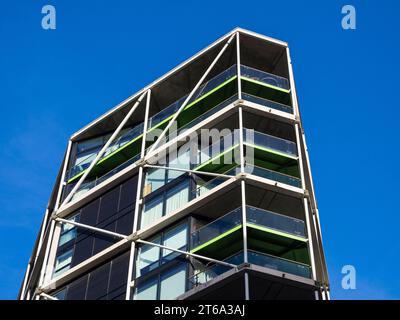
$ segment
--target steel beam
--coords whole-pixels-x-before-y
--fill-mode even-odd
[[[156,141],[150,148],[149,153],[151,153],[158,145],[165,136],[169,129],[175,121],[181,112],[186,106],[194,94],[201,85],[210,72],[218,61],[229,45],[234,37],[236,37],[234,33],[225,44],[218,54],[214,60],[210,65],[198,82],[187,97],[180,107],[161,134]]]
[[[64,200],[61,207],[70,201],[75,192],[76,192],[86,178],[97,163],[106,151],[110,144],[111,144],[122,129],[133,113],[139,105],[146,94],[145,91],[138,99],[127,114],[111,136],[106,143],[102,148],[81,177],[77,183],[68,195]]]

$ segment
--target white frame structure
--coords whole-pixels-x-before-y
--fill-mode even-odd
[[[240,34],[246,34],[279,45],[286,49],[289,73],[289,79],[294,112],[294,116],[286,115],[279,111],[269,110],[259,108],[261,112],[268,113],[281,120],[290,123],[294,126],[302,185],[300,189],[274,183],[274,188],[280,188],[303,199],[306,225],[309,242],[308,246],[310,255],[312,278],[315,283],[320,282],[320,291],[323,299],[329,299],[329,287],[326,267],[322,247],[322,241],[317,204],[315,198],[308,153],[300,117],[289,49],[285,42],[263,36],[237,27],[232,31],[173,70],[123,102],[119,105],[73,135],[69,141],[54,208],[51,212],[47,209],[40,235],[39,243],[33,264],[29,264],[25,276],[19,298],[23,299],[42,298],[50,300],[58,300],[49,294],[53,290],[59,287],[79,272],[94,266],[102,260],[97,258],[109,256],[123,247],[130,247],[128,275],[126,293],[126,299],[130,299],[132,295],[134,263],[136,244],[144,244],[151,245],[233,268],[238,266],[204,256],[157,244],[146,241],[143,230],[138,230],[138,220],[143,201],[142,189],[144,178],[144,172],[146,168],[155,168],[214,176],[226,179],[227,184],[231,181],[240,181],[242,211],[244,264],[248,263],[247,247],[246,208],[246,185],[251,176],[245,172],[244,142],[243,131],[243,108],[253,108],[254,103],[247,103],[242,100]],[[235,38],[236,53],[238,100],[231,106],[238,110],[239,133],[240,173],[236,176],[183,169],[149,164],[148,160],[155,156],[169,146],[159,145],[178,116],[204,81],[225,51]],[[144,121],[144,134],[142,142],[139,161],[125,170],[138,169],[138,183],[134,213],[134,219],[131,235],[124,235],[65,219],[76,203],[80,203],[81,199],[71,200],[74,194],[106,151],[107,147],[112,143],[127,122],[133,115],[146,96],[146,101]],[[219,52],[193,88],[183,103],[164,129],[162,133],[146,153],[146,136],[151,105],[152,87],[209,50],[220,44],[224,44]],[[117,243],[56,278],[52,279],[52,269],[47,268],[55,254],[56,234],[61,224],[70,224],[96,232],[105,234],[120,239]],[[135,102],[129,111],[79,180],[72,190],[61,203],[61,195],[66,173],[72,143],[88,130],[107,117],[133,101]],[[40,268],[39,284],[32,296],[28,288],[32,280],[31,269]],[[249,286],[249,275],[246,271],[244,275],[245,298],[250,299]],[[319,258],[319,268],[322,275],[322,281],[318,281],[315,250]],[[41,267],[37,260],[41,253],[44,257]],[[306,185],[305,177],[306,172],[311,183],[310,187]],[[103,188],[114,178],[97,189]],[[313,235],[318,243],[313,243]],[[166,220],[174,218],[170,215]],[[43,244],[47,237],[47,244]],[[318,290],[315,297],[318,298]]]

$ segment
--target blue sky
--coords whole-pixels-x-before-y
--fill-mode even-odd
[[[400,259],[400,242],[397,237],[399,221],[398,196],[400,174],[393,166],[400,153],[398,126],[399,115],[398,84],[400,46],[398,41],[399,1],[267,1],[120,1],[21,1],[2,2],[0,16],[0,113],[2,121],[0,131],[0,299],[14,299],[17,294],[69,136],[83,126],[150,82],[232,29],[237,26],[290,42],[300,106],[310,154],[318,201],[333,298],[342,299],[400,299],[400,278],[396,276]],[[55,5],[57,12],[57,30],[41,29],[41,7],[47,4]],[[354,4],[357,14],[357,30],[341,29],[341,7],[346,4]],[[354,265],[357,271],[357,290],[341,289],[341,267],[348,264]]]

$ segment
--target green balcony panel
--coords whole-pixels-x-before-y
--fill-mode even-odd
[[[288,175],[296,178],[300,178],[300,174],[298,164],[297,157],[293,157],[275,152],[264,148],[247,144],[248,147],[253,148],[254,152],[254,163],[248,162],[248,163],[267,169]],[[199,165],[193,170],[197,171],[201,171],[217,173],[224,173],[238,165],[238,164],[234,162],[235,158],[235,152],[239,153],[239,145],[235,145],[220,153]],[[225,159],[230,159],[226,164],[224,161]]]
[[[259,81],[244,77],[241,78],[242,91],[251,95],[263,98],[282,104],[289,106],[292,106],[290,92],[290,90],[288,90],[273,86]]]
[[[188,104],[177,118],[178,128],[183,126],[233,95],[234,95],[237,90],[237,84],[234,80],[238,77],[234,76],[232,77],[194,101]],[[97,176],[110,170],[140,152],[141,143],[143,135],[143,133],[128,143],[103,158],[95,165],[88,177]],[[174,115],[172,115],[158,123],[153,127],[149,129],[149,132],[157,128],[163,130]],[[84,170],[67,181],[70,183],[79,179],[86,170]]]
[[[308,256],[307,240],[288,234],[276,232],[273,230],[250,224],[248,224],[248,248],[254,250],[264,253],[306,264],[310,264],[309,254]]]
[[[248,223],[247,227],[248,233],[248,247],[253,250],[302,263],[309,264],[309,259],[307,245],[307,239],[274,230]],[[216,259],[224,259],[238,251],[242,246],[242,238],[243,236],[242,225],[240,224],[227,231],[192,249],[191,252]]]
[[[243,236],[242,225],[237,225],[231,229],[211,239],[205,243],[191,250],[191,252],[197,254],[222,260],[231,255],[237,252],[242,249],[243,245]]]

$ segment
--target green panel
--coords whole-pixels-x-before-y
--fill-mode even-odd
[[[201,164],[194,169],[196,171],[203,171],[212,172],[216,173],[225,172],[227,167],[229,168],[230,167],[236,165],[231,163],[226,164],[223,162],[225,155],[230,155],[229,157],[231,158],[233,163],[235,150],[239,145],[237,144],[220,153],[212,158]],[[219,163],[214,163],[212,162],[217,162],[217,159]]]
[[[238,77],[234,76],[211,90],[196,100],[187,105],[178,117],[177,120],[179,128],[188,123],[233,95],[237,90],[237,84],[234,80]],[[143,134],[140,135],[122,147],[116,150],[100,160],[92,170],[89,177],[96,176],[106,172],[112,169],[140,152],[141,142]],[[163,130],[174,115],[172,115],[148,130],[149,132],[157,128]],[[70,179],[68,183],[74,182],[84,174],[85,170]]]
[[[180,114],[177,119],[178,124],[178,128],[179,128],[191,121],[218,104],[222,102],[233,95],[237,90],[236,88],[237,84],[234,80],[238,77],[234,76],[227,80],[215,88],[211,90],[199,98],[192,102],[188,104]],[[167,124],[174,116],[173,114],[148,130],[151,131],[157,128],[165,128]]]
[[[288,163],[284,164],[278,164],[273,162],[262,160],[257,157],[257,158],[254,159],[254,165],[267,169],[281,173],[289,175],[295,177],[300,178],[300,173],[297,161],[289,161]]]
[[[249,226],[248,231],[248,245],[250,249],[273,255],[279,257],[285,258],[302,263],[309,264],[310,262],[309,258],[307,245],[307,241],[294,239],[293,237],[283,236],[275,233],[267,232],[258,228],[257,229]]]
[[[199,246],[191,250],[190,252],[216,259],[222,260],[231,255],[241,250],[243,246],[242,237],[242,225],[239,225],[227,231]]]
[[[266,227],[257,225],[252,223],[247,223],[247,227],[255,229],[279,236],[289,238],[296,241],[306,242],[309,241],[305,238],[301,237],[288,233],[280,231]]]
[[[248,248],[257,251],[290,260],[306,264],[310,263],[307,245],[308,241],[307,239],[254,224],[248,222],[247,226],[248,230]],[[197,247],[191,250],[190,252],[221,260],[241,250],[243,244],[242,239],[243,235],[242,230],[242,225],[239,225],[225,232]]]
[[[280,103],[290,106],[292,106],[291,100],[290,91],[280,88],[267,84],[248,78],[242,77],[241,83],[243,92],[256,96]]]
[[[300,173],[299,171],[297,159],[271,150],[254,146],[248,145],[254,148],[254,165],[271,170],[293,176],[294,177],[300,178]],[[233,156],[234,148],[238,147],[238,145],[235,145],[205,162],[196,167],[194,170],[199,171],[204,171],[216,173],[223,173],[238,164],[227,164],[223,163],[223,159],[225,154],[231,152],[232,159],[234,159]],[[216,160],[219,159],[219,164],[211,163]]]

